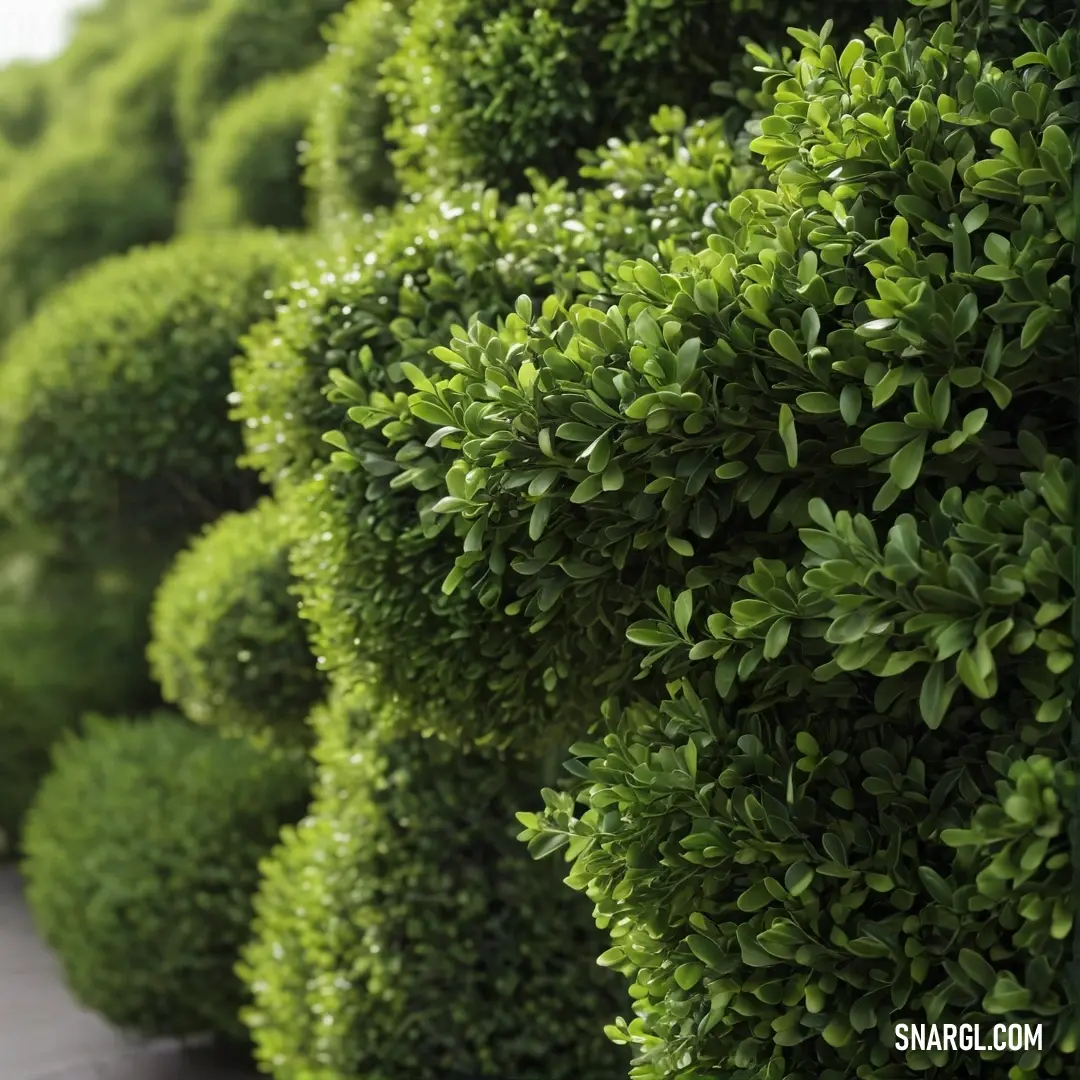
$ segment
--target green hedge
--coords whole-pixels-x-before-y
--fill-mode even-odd
[[[93,722],[85,738],[69,738],[56,750],[55,769],[39,791],[25,829],[27,900],[39,930],[58,957],[67,982],[80,1002],[121,1028],[142,1035],[180,1036],[211,1033],[239,1042],[245,1039],[238,1015],[246,995],[232,968],[248,933],[260,859],[271,849],[283,824],[298,820],[306,806],[309,777],[306,765],[294,757],[268,756],[241,740],[225,740],[165,713],[135,722]]]
[[[746,111],[732,100],[759,80],[744,61],[740,40],[745,37],[769,46],[789,44],[784,27],[824,21],[821,6],[801,0],[764,0],[702,3],[697,0],[554,0],[541,6],[528,0],[416,0],[403,42],[387,65],[382,89],[390,105],[394,159],[406,189],[417,191],[476,178],[510,192],[523,189],[527,168],[538,168],[551,178],[573,174],[579,151],[635,128],[642,135],[650,115],[662,105],[682,106],[708,116],[734,106],[740,120]],[[863,5],[846,0],[831,14],[845,29],[863,28]],[[904,7],[898,0],[889,0],[876,13],[884,17]]]
[[[228,420],[229,368],[243,332],[274,310],[271,289],[288,277],[298,246],[270,233],[244,233],[208,240],[194,238],[103,262],[58,294],[8,343],[0,375],[0,452],[4,497],[22,516],[87,541],[109,534],[129,544],[179,544],[192,529],[225,511],[250,505],[258,485],[235,465],[241,446],[240,431]]]
[[[344,7],[347,0],[275,0],[274,4],[259,0],[213,0],[195,29],[192,44],[183,61],[178,84],[178,109],[182,133],[192,149],[204,137],[215,114],[233,97],[270,76],[305,69],[320,59],[327,47],[321,35],[321,26]]]
[[[554,866],[536,866],[514,841],[513,810],[537,782],[536,770],[458,752],[437,741],[377,730],[356,694],[318,713],[320,774],[311,813],[297,828],[285,830],[282,844],[263,865],[263,882],[256,904],[255,941],[245,950],[242,974],[254,998],[246,1019],[252,1030],[259,1062],[278,1080],[362,1076],[367,1080],[440,1080],[453,1075],[550,1080],[615,1080],[626,1075],[626,1056],[603,1038],[602,1028],[622,997],[619,979],[592,963],[597,938],[585,902],[560,886]]]
[[[168,239],[173,229],[174,193],[160,175],[154,155],[144,145],[117,143],[91,132],[86,139],[57,139],[24,156],[0,185],[0,341],[35,313],[47,295],[90,264],[138,245]]]
[[[459,560],[457,580],[491,582],[491,552],[505,553],[505,586],[541,627],[553,621],[582,642],[600,615],[639,613],[627,635],[648,667],[673,683],[669,701],[626,709],[602,744],[577,747],[583,817],[570,796],[548,795],[548,813],[523,819],[540,851],[570,840],[574,879],[617,935],[604,961],[637,971],[635,1018],[612,1031],[638,1049],[638,1079],[757,1069],[874,1078],[894,1075],[883,1033],[894,1018],[1045,1021],[1050,1043],[1020,1062],[1021,1075],[1056,1075],[1078,1043],[1063,984],[1071,923],[1064,813],[1076,776],[1067,766],[1071,522],[1069,516],[1076,341],[1071,312],[1073,150],[1066,132],[1078,110],[1065,93],[1078,39],[1035,26],[1018,64],[982,65],[969,39],[943,24],[929,38],[902,26],[834,51],[806,35],[755,143],[776,185],[732,200],[726,232],[670,262],[628,261],[606,285],[618,303],[528,309],[457,337],[445,357],[455,373],[412,395],[413,433],[456,451],[441,507],[483,540]],[[966,1076],[965,1058],[910,1053],[906,1068]],[[572,550],[583,566],[571,581],[553,559]]]
[[[239,732],[270,733],[289,742],[306,741],[305,717],[324,692],[297,608],[289,566],[288,538],[280,510],[268,499],[244,514],[229,514],[217,520],[190,548],[180,554],[158,589],[151,620],[152,638],[148,657],[166,700],[176,705],[190,720]]]
[[[386,101],[377,89],[381,64],[391,55],[406,26],[408,4],[403,0],[353,0],[339,17],[331,21],[327,34],[328,54],[318,69],[320,91],[307,137],[310,145],[306,158],[306,181],[318,197],[319,217],[328,224],[392,202],[398,192],[384,131],[390,119]]]
[[[180,227],[185,232],[216,231],[245,226],[300,230],[306,225],[308,193],[303,182],[302,143],[314,105],[317,86],[310,72],[265,78],[252,89],[237,95],[216,114],[194,157],[192,181],[181,212]]]

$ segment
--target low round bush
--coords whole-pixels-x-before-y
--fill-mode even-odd
[[[746,37],[770,47],[786,43],[785,27],[825,21],[820,6],[807,0],[758,0],[754,3],[685,0],[556,0],[540,5],[528,0],[416,0],[404,40],[386,66],[383,86],[393,119],[387,132],[397,147],[393,156],[403,183],[410,192],[477,178],[510,193],[524,188],[527,168],[537,168],[551,178],[574,173],[578,151],[635,129],[642,135],[651,112],[663,105],[682,106],[698,114],[716,114],[725,106],[711,91],[714,83],[735,77],[760,81],[744,64],[741,40]],[[864,9],[848,0],[832,15],[844,29],[863,29]],[[873,14],[885,16],[905,7],[894,0]]]
[[[233,96],[270,76],[305,69],[320,60],[327,46],[320,31],[325,22],[344,7],[347,0],[214,0],[196,27],[191,46],[183,60],[178,83],[178,105],[181,131],[191,147],[205,136],[213,117]]]
[[[392,54],[407,24],[408,0],[353,0],[341,15],[331,21],[327,32],[328,54],[318,68],[320,91],[307,137],[310,146],[306,156],[306,181],[316,193],[320,218],[327,224],[393,201],[398,191],[384,130],[390,121],[386,101],[378,89],[380,66]]]
[[[539,780],[539,770],[477,755],[463,755],[439,742],[375,728],[360,694],[318,712],[320,777],[311,811],[264,864],[253,942],[245,951],[241,971],[254,1000],[246,1015],[261,1066],[278,1080],[307,1080],[362,1076],[367,1080],[437,1080],[456,1075],[543,1080],[613,1080],[626,1076],[626,1053],[608,1043],[602,1031],[621,999],[621,978],[593,963],[597,939],[586,903],[561,886],[548,864],[534,864],[514,839],[513,811]]]
[[[240,429],[229,420],[230,364],[245,330],[274,311],[273,289],[287,277],[298,248],[273,233],[244,233],[211,239],[191,238],[105,261],[53,297],[33,321],[8,342],[0,372],[0,438],[4,496],[22,518],[56,528],[82,542],[107,533],[134,545],[179,543],[198,526],[231,509],[252,505],[258,483],[235,464],[241,445]]]
[[[236,96],[215,116],[194,157],[191,182],[181,211],[180,226],[184,232],[205,232],[247,226],[294,230],[304,228],[308,193],[303,182],[302,142],[311,114],[318,86],[307,72],[264,79],[251,90]]]
[[[117,143],[92,132],[84,139],[57,139],[24,156],[0,185],[0,339],[5,337],[35,312],[45,297],[82,269],[101,259],[139,245],[165,240],[171,235],[175,210],[173,190],[160,174],[153,153],[144,145]]]
[[[265,754],[242,740],[227,740],[166,714],[133,721],[91,723],[84,737],[68,737],[56,750],[54,772],[44,781],[29,815],[25,831],[27,899],[38,928],[59,959],[67,982],[80,1002],[122,1029],[149,1036],[180,1036],[211,1033],[239,1042],[244,1036],[238,1017],[245,995],[233,968],[249,930],[259,861],[272,847],[283,824],[298,820],[305,808],[310,777],[305,763],[296,757]]]
[[[288,538],[279,508],[267,499],[246,513],[224,515],[177,558],[158,590],[151,619],[152,639],[149,652],[152,671],[161,684],[164,696],[194,722],[254,733],[270,732],[289,741],[303,740],[307,731],[304,720],[325,689],[298,613],[289,566]]]

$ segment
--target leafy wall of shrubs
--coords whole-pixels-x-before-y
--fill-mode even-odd
[[[444,743],[394,731],[394,717],[374,718],[355,692],[318,713],[320,777],[310,815],[294,829],[285,829],[282,843],[264,865],[253,942],[245,952],[242,973],[254,999],[246,1018],[254,1035],[257,1057],[278,1078],[363,1076],[375,1080],[439,1080],[448,1075],[484,1075],[541,1080],[613,1080],[626,1074],[626,1054],[603,1039],[602,1028],[620,996],[620,979],[584,961],[597,942],[586,904],[533,864],[513,838],[512,810],[537,781],[537,770],[455,750]]]
[[[240,338],[250,325],[273,312],[273,289],[286,278],[298,253],[295,245],[271,233],[250,233],[211,239],[195,238],[105,261],[50,299],[48,305],[8,343],[0,375],[0,457],[4,494],[10,506],[27,520],[62,530],[82,541],[105,534],[125,543],[180,544],[190,531],[226,510],[249,506],[257,485],[236,466],[241,434],[228,418],[229,368]]]
[[[149,652],[152,670],[161,684],[165,699],[176,705],[191,720],[237,732],[270,733],[287,742],[306,742],[305,718],[324,692],[297,608],[289,566],[288,536],[280,509],[268,499],[245,513],[222,516],[176,560],[157,591],[151,622],[153,637]]]
[[[1064,816],[1076,775],[1067,763],[1071,518],[1075,369],[1071,300],[1072,101],[1065,94],[1077,39],[1037,25],[1019,63],[982,67],[967,40],[944,23],[926,35],[901,26],[834,49],[806,33],[798,60],[768,78],[778,103],[755,142],[776,187],[743,192],[728,208],[733,231],[665,264],[629,260],[606,285],[618,302],[521,311],[457,337],[443,356],[453,372],[412,395],[413,434],[455,452],[440,506],[482,542],[462,554],[452,581],[492,588],[491,551],[505,552],[504,599],[517,598],[536,622],[593,625],[594,613],[640,612],[628,635],[646,666],[673,682],[670,701],[629,706],[602,742],[576,748],[582,815],[571,796],[548,792],[546,815],[522,817],[537,851],[569,843],[574,885],[587,889],[614,941],[603,961],[635,972],[635,1017],[611,1032],[638,1048],[636,1079],[750,1068],[783,1077],[808,1064],[820,1076],[888,1076],[887,1022],[899,1016],[1044,1019],[1052,1044],[1019,1063],[1024,1075],[1058,1072],[1078,1041],[1063,979],[1073,909]],[[911,1053],[906,1067],[964,1076],[964,1058]],[[585,565],[570,579],[556,561],[571,552]]]
[[[81,1001],[123,1029],[146,1035],[179,1036],[210,1033],[243,1043],[244,1031],[236,1018],[245,996],[232,967],[248,932],[259,861],[270,849],[283,823],[297,821],[307,804],[308,768],[298,758],[261,753],[245,741],[222,739],[166,713],[134,722],[94,722],[83,738],[69,738],[56,750],[55,769],[40,788],[25,829],[27,898],[39,930],[57,954],[67,981]]]

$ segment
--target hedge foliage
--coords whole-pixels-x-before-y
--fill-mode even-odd
[[[326,46],[320,32],[322,25],[345,6],[346,0],[275,0],[274,4],[260,0],[213,0],[194,32],[191,48],[182,62],[178,86],[178,108],[181,130],[192,148],[204,137],[215,114],[235,95],[254,86],[267,77],[305,69],[320,59]]]
[[[899,1017],[1044,1020],[1052,1039],[1009,1075],[1056,1075],[1078,1043],[1063,979],[1074,908],[1063,813],[1076,778],[1067,761],[1073,532],[1069,515],[1076,378],[1070,290],[1074,102],[1065,94],[1078,40],[1034,24],[1017,63],[986,64],[948,22],[923,34],[912,24],[834,48],[804,32],[800,56],[768,78],[777,103],[754,143],[774,183],[731,200],[728,230],[672,261],[628,260],[604,286],[618,302],[520,308],[497,323],[476,323],[439,353],[454,373],[416,388],[411,433],[455,453],[440,509],[480,542],[465,548],[451,580],[491,589],[494,578],[540,627],[555,622],[582,642],[603,616],[639,614],[627,637],[674,687],[669,701],[628,706],[603,742],[576,748],[582,815],[571,796],[547,792],[547,814],[522,816],[538,852],[569,843],[574,885],[587,889],[614,941],[603,961],[635,972],[635,1018],[611,1030],[638,1050],[635,1080],[739,1070],[741,1075],[892,1076],[886,1025]],[[965,1057],[908,1053],[906,1068],[967,1076]]]
[[[799,0],[703,3],[693,0],[556,0],[540,5],[524,0],[416,0],[402,45],[387,63],[383,89],[390,106],[394,159],[406,188],[419,191],[478,178],[509,193],[522,189],[528,168],[536,168],[551,178],[573,174],[579,149],[593,147],[628,130],[643,134],[650,115],[661,106],[681,106],[719,115],[732,105],[739,120],[745,119],[745,93],[752,94],[757,78],[744,61],[741,41],[745,36],[765,46],[784,46],[786,26],[823,22],[820,5]],[[862,28],[862,6],[845,1],[831,14],[845,28]],[[885,17],[904,6],[891,1],[875,13]],[[709,105],[711,88],[727,96]]]
[[[273,312],[272,289],[288,276],[298,246],[270,233],[248,233],[207,240],[195,238],[105,261],[58,294],[7,344],[5,362],[0,369],[0,457],[4,495],[23,518],[59,529],[82,540],[110,533],[130,543],[181,543],[188,532],[226,510],[250,506],[257,485],[235,465],[242,437],[227,415],[230,362],[247,327]]]
[[[323,694],[323,683],[308,645],[305,627],[299,618],[289,566],[288,536],[280,509],[267,499],[245,513],[224,515],[176,559],[157,592],[151,622],[150,663],[166,700],[176,705],[190,720],[235,732],[270,733],[287,742],[306,742],[306,716]]]
[[[585,196],[541,185],[532,197],[501,211],[492,192],[471,191],[462,200],[435,198],[415,206],[367,250],[318,263],[295,279],[274,321],[252,331],[236,371],[236,418],[244,424],[247,458],[278,489],[301,486],[289,499],[296,525],[295,556],[305,616],[313,621],[317,652],[339,680],[377,673],[377,682],[404,703],[419,725],[464,739],[545,740],[578,726],[598,708],[571,667],[561,628],[553,626],[537,637],[468,598],[446,600],[438,588],[453,564],[453,544],[442,537],[429,511],[432,499],[407,491],[441,481],[440,462],[408,435],[406,401],[414,381],[440,365],[429,351],[451,337],[452,329],[507,303],[524,287],[540,297],[589,289],[617,244],[674,251],[723,200],[723,191],[741,171],[716,126],[688,125],[684,115],[670,110],[656,118],[657,134],[645,143],[619,144],[597,156],[592,167],[602,185]],[[654,206],[628,205],[624,184],[647,179],[657,193]],[[353,477],[305,479],[328,454],[340,467],[361,466]],[[348,430],[332,436],[334,455],[319,436],[345,421]],[[553,697],[559,681],[581,691]],[[560,723],[553,724],[552,706],[561,699]],[[329,396],[322,391],[328,375],[334,380]],[[592,674],[603,675],[610,665],[604,660]]]
[[[245,226],[300,231],[307,222],[307,192],[303,182],[302,145],[314,104],[316,86],[310,73],[266,77],[251,90],[237,95],[215,115],[195,159],[192,180],[181,211],[180,226],[184,232],[221,231]]]
[[[172,234],[174,191],[161,177],[153,153],[138,143],[126,144],[92,136],[85,140],[54,140],[12,170],[0,185],[0,341],[35,313],[46,296],[95,261],[139,245],[165,240]]]
[[[380,67],[393,52],[407,25],[408,3],[403,0],[354,0],[327,27],[328,54],[318,68],[320,90],[307,136],[310,147],[306,156],[306,181],[317,196],[320,219],[328,224],[393,202],[398,192],[384,131],[389,121],[388,105],[378,89]]]
[[[356,693],[318,713],[320,777],[310,815],[294,829],[285,829],[282,843],[263,865],[263,882],[256,904],[256,933],[241,970],[254,1001],[245,1018],[253,1031],[258,1061],[279,1080],[362,1076],[369,1080],[440,1080],[449,1075],[519,1077],[523,1080],[613,1080],[626,1074],[626,1056],[603,1038],[602,1027],[620,998],[620,980],[591,962],[597,938],[585,903],[534,864],[513,838],[513,810],[538,781],[535,770],[457,751],[438,741],[391,732],[393,717],[374,720]]]
[[[96,722],[84,738],[68,738],[56,751],[55,770],[42,786],[25,828],[27,899],[39,930],[58,956],[68,983],[80,1001],[123,1029],[147,1035],[217,1034],[239,1042],[245,1037],[236,1017],[245,995],[232,969],[248,930],[260,859],[270,850],[283,823],[298,820],[306,805],[308,770],[297,758],[265,755],[243,740],[224,740],[166,713],[134,722]]]

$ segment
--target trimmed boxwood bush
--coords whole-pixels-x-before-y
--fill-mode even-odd
[[[92,133],[85,139],[53,139],[36,152],[25,154],[0,185],[0,340],[33,314],[47,295],[89,264],[139,245],[167,239],[173,230],[174,192],[160,174],[154,155],[144,145],[119,143]]]
[[[167,713],[135,721],[94,722],[83,738],[68,737],[55,752],[55,769],[39,791],[25,829],[27,900],[39,930],[58,957],[67,982],[80,1002],[122,1029],[153,1037],[212,1033],[240,1043],[244,1033],[237,1017],[246,995],[232,968],[248,933],[260,859],[271,849],[283,824],[298,820],[306,805],[310,770],[300,758],[262,753],[243,740],[226,740]]]
[[[213,0],[194,31],[192,44],[183,61],[178,84],[178,108],[182,133],[192,147],[205,136],[213,116],[233,97],[270,76],[304,69],[321,59],[326,47],[321,31],[322,24],[344,7],[347,0]]]
[[[306,740],[305,717],[323,693],[323,683],[308,645],[304,623],[300,620],[290,572],[288,539],[281,511],[267,499],[243,514],[228,514],[219,519],[175,561],[158,590],[151,619],[152,637],[149,653],[152,670],[162,686],[164,697],[193,721],[251,733],[269,732],[291,742]]]
[[[603,1039],[603,1023],[618,1008],[622,980],[591,962],[596,939],[585,902],[559,886],[553,865],[536,866],[514,840],[513,809],[537,783],[537,770],[455,751],[440,742],[373,727],[362,696],[353,695],[318,713],[320,777],[310,815],[294,829],[285,829],[281,845],[263,865],[263,883],[256,902],[255,939],[245,951],[242,973],[254,1000],[245,1014],[262,1068],[279,1080],[356,1077],[372,1080],[440,1080],[455,1075],[541,1080],[615,1080],[626,1075],[626,1055]],[[394,717],[382,717],[381,724],[397,727]]]
[[[205,232],[248,226],[298,230],[306,226],[308,193],[303,182],[302,142],[313,108],[318,86],[310,72],[266,78],[249,91],[236,95],[214,118],[195,155],[191,183],[181,212],[180,227],[185,232]]]
[[[407,24],[408,0],[353,0],[340,16],[330,21],[327,32],[328,54],[318,69],[320,91],[307,137],[310,147],[306,156],[306,181],[317,195],[320,218],[328,224],[394,201],[398,191],[384,132],[390,118],[385,99],[378,89],[380,65],[392,54]]]
[[[59,293],[6,345],[5,362],[0,368],[0,439],[4,494],[21,516],[86,540],[110,532],[129,544],[181,542],[190,531],[226,510],[250,506],[258,485],[235,464],[242,443],[239,429],[228,419],[229,367],[243,333],[274,310],[272,289],[286,278],[299,248],[272,233],[249,233],[206,240],[194,238],[105,261]]]
[[[552,0],[541,5],[528,0],[416,0],[402,45],[387,63],[382,91],[389,100],[395,164],[408,191],[477,178],[509,192],[523,189],[527,168],[537,168],[552,178],[574,173],[578,151],[635,128],[642,134],[651,112],[663,105],[681,106],[702,114],[716,113],[724,107],[710,88],[718,80],[735,83],[733,87],[714,87],[729,97],[744,83],[752,87],[758,78],[742,60],[742,37],[775,47],[787,43],[784,27],[824,21],[820,5],[800,0],[758,0],[752,3],[687,0]],[[863,27],[863,6],[847,0],[831,12],[842,28]],[[904,7],[900,0],[887,0],[876,13],[884,17]]]
[[[441,508],[481,541],[464,550],[455,577],[491,583],[491,552],[499,550],[507,594],[519,597],[536,624],[592,629],[594,613],[640,612],[627,634],[647,666],[671,681],[671,697],[612,716],[615,731],[574,751],[583,812],[570,794],[546,793],[547,812],[522,818],[537,852],[570,842],[574,885],[586,890],[615,939],[602,961],[636,968],[634,1017],[610,1030],[638,1050],[635,1079],[733,1072],[875,1078],[895,1075],[887,1028],[894,1019],[1046,1023],[1045,1047],[995,1071],[989,1060],[909,1051],[903,1068],[949,1076],[1059,1075],[1080,1039],[1065,980],[1075,910],[1066,831],[1077,779],[1067,749],[1075,643],[1067,632],[1074,588],[1072,514],[1076,334],[1072,314],[1074,152],[1067,132],[1080,118],[1066,82],[1079,53],[1077,35],[1033,24],[1018,61],[984,65],[969,34],[947,24],[876,31],[835,51],[806,34],[798,63],[771,76],[778,102],[755,143],[776,187],[742,193],[727,210],[735,229],[670,262],[627,261],[607,283],[618,303],[519,312],[455,338],[444,356],[454,372],[411,396],[415,434],[456,451]],[[556,561],[571,552],[585,567],[571,580]]]

